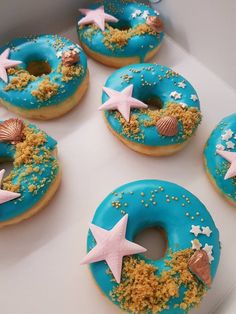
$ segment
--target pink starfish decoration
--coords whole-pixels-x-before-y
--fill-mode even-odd
[[[231,164],[224,178],[225,180],[233,177],[236,176],[236,152],[231,152],[227,151],[217,150],[216,152],[222,157],[227,160]]]
[[[93,10],[87,9],[79,9],[79,11],[86,16],[82,18],[78,23],[78,25],[83,25],[95,23],[103,32],[105,29],[105,21],[112,22],[118,22],[118,19],[113,16],[104,12],[104,6],[100,6],[99,8]]]
[[[139,245],[129,241],[125,238],[128,219],[128,213],[110,230],[106,230],[95,225],[91,224],[90,229],[97,243],[97,244],[87,255],[83,260],[82,264],[92,263],[105,260],[114,276],[117,283],[120,283],[121,277],[122,265],[123,257],[129,255],[141,253],[146,251],[146,249]]]
[[[21,196],[21,194],[12,192],[10,191],[0,189],[0,204],[2,204],[12,200]],[[4,169],[0,171],[0,186],[2,182],[2,181],[5,171]]]
[[[133,87],[132,83],[120,92],[106,87],[103,87],[103,91],[110,97],[110,99],[106,101],[103,105],[99,107],[99,110],[118,110],[127,122],[129,122],[130,118],[130,109],[133,108],[147,108],[148,106],[144,103],[135,98],[132,97]]]
[[[0,77],[6,84],[8,81],[8,77],[6,69],[10,68],[22,63],[21,61],[12,60],[8,59],[10,53],[10,49],[8,47],[5,51],[4,50],[0,56]]]

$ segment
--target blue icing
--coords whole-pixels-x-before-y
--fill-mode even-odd
[[[158,268],[158,273],[169,269],[164,260],[170,260],[169,249],[175,252],[187,249],[192,247],[191,240],[197,239],[191,231],[192,225],[207,226],[212,230],[210,237],[200,233],[197,238],[202,245],[203,248],[205,244],[213,245],[213,255],[214,259],[210,265],[212,278],[215,278],[220,256],[220,252],[219,233],[212,218],[204,205],[191,193],[185,189],[175,184],[164,181],[154,180],[142,180],[123,185],[107,196],[97,209],[91,223],[108,230],[112,229],[117,222],[122,218],[126,212],[128,215],[128,222],[126,234],[126,238],[131,241],[134,241],[136,235],[143,230],[152,227],[161,227],[165,230],[168,242],[168,249],[165,257],[155,261],[148,259],[143,254],[138,254],[139,258],[142,259]],[[108,298],[111,300],[110,292],[118,285],[112,279],[111,275],[107,274],[107,265],[104,261],[90,264],[90,268],[93,276],[98,285]],[[174,307],[176,303],[180,304],[184,297],[184,292],[186,288],[181,286],[179,298],[170,299],[169,303],[170,309],[162,311],[162,313],[182,314],[186,311]],[[96,244],[91,232],[89,230],[87,241],[87,251],[90,251]],[[120,202],[117,207],[115,202]]]
[[[87,57],[80,47],[67,39],[56,35],[39,35],[39,36],[24,38],[18,38],[13,40],[0,48],[0,54],[6,49],[10,47],[11,51],[9,57],[11,59],[21,61],[23,62],[18,66],[23,69],[26,69],[29,62],[34,61],[47,61],[52,69],[51,73],[48,76],[52,82],[58,84],[59,88],[57,94],[45,101],[41,101],[30,93],[35,90],[37,90],[39,83],[43,81],[44,76],[37,77],[35,81],[31,82],[22,90],[12,90],[4,91],[6,84],[0,78],[0,98],[15,106],[25,109],[37,109],[43,107],[52,106],[64,101],[74,94],[79,86],[85,78],[87,69]],[[80,50],[79,54],[80,58],[78,65],[81,65],[83,69],[80,76],[73,77],[73,79],[67,82],[62,81],[62,74],[58,71],[58,67],[61,62],[61,57],[57,57],[57,52],[61,52],[68,51],[72,46]],[[9,75],[9,82],[15,76]]]
[[[222,157],[216,153],[217,145],[221,146],[222,145],[226,151],[236,152],[236,137],[235,139],[236,131],[236,114],[231,114],[233,115],[228,116],[222,120],[220,122],[213,131],[210,136],[206,144],[204,152],[205,161],[207,170],[215,183],[219,190],[230,199],[236,203],[236,179],[235,177],[225,180],[224,177],[227,171],[229,166],[229,162]],[[228,149],[226,144],[227,140],[225,140],[221,137],[229,130],[233,131],[232,137],[227,139],[235,144],[234,148]]]
[[[192,85],[183,77],[166,66],[148,63],[143,64],[136,64],[127,66],[117,70],[107,79],[105,86],[115,90],[121,91],[130,84],[134,84],[133,94],[132,96],[144,102],[153,97],[157,97],[161,100],[163,108],[167,107],[169,103],[174,103],[178,105],[186,104],[186,108],[195,108],[200,112],[200,103],[196,92]],[[121,122],[117,119],[114,111],[106,111],[105,116],[110,126],[114,131],[128,140],[150,146],[162,146],[183,143],[188,138],[183,136],[183,127],[181,122],[179,120],[178,125],[179,131],[177,135],[169,137],[163,136],[158,133],[156,126],[145,126],[143,121],[150,120],[149,116],[141,110],[137,109],[132,109],[132,114],[136,114],[139,124],[140,131],[139,134],[143,136],[129,136],[123,132]],[[181,94],[181,98],[175,100],[170,94],[175,91]],[[109,98],[104,91],[102,97],[102,103],[105,103]],[[184,82],[186,88],[182,88],[177,85],[182,82]],[[195,127],[192,131],[196,130],[197,126],[200,121],[197,121]],[[196,100],[191,99],[192,95],[197,96]]]
[[[92,25],[87,25],[82,28],[78,28],[78,34],[80,41],[84,43],[92,50],[103,55],[114,57],[132,57],[139,56],[142,63],[145,59],[146,55],[151,51],[160,45],[164,37],[164,33],[156,34],[155,35],[149,34],[137,35],[130,38],[125,46],[121,47],[117,47],[113,49],[108,48],[104,43],[104,33],[98,28],[95,32]],[[101,3],[91,5],[90,8],[94,9],[98,7],[102,4],[104,5],[105,12],[114,16],[119,20],[117,23],[109,23],[112,27],[121,29],[125,27],[133,28],[141,24],[145,24],[146,20],[143,16],[144,11],[148,11],[150,16],[156,16],[156,12],[150,7],[146,5],[139,3],[135,3],[123,1],[110,0],[106,0]],[[141,14],[136,16],[135,18],[131,16],[136,10],[140,10]],[[105,32],[109,32],[109,30],[105,30]],[[90,35],[92,30],[92,36]]]
[[[33,162],[28,164],[24,163],[18,166],[13,166],[12,173],[15,175],[11,181],[12,185],[19,184],[19,193],[22,195],[18,198],[0,205],[0,222],[3,222],[18,216],[28,211],[42,199],[50,187],[58,173],[59,169],[56,159],[52,154],[57,145],[56,141],[34,125],[28,125],[35,135],[39,133],[45,135],[45,140],[44,144],[36,147],[34,153],[37,157],[42,158],[42,161],[31,160]],[[14,161],[17,149],[15,145],[6,143],[0,142],[0,159]],[[30,185],[38,186],[35,191],[30,191]],[[27,147],[22,154],[27,154],[28,152]],[[30,170],[32,167],[33,171]]]

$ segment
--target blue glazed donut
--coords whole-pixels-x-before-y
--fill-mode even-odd
[[[187,143],[189,138],[194,134],[201,120],[200,105],[198,97],[196,92],[192,85],[183,77],[169,68],[165,66],[154,64],[135,64],[116,70],[107,80],[105,84],[105,89],[119,91],[123,91],[128,87],[133,86],[132,97],[148,105],[148,108],[134,109],[131,108],[131,114],[128,122],[117,110],[106,110],[106,105],[110,99],[104,89],[102,96],[103,105],[99,108],[106,111],[104,114],[106,123],[113,134],[117,136],[122,142],[135,151],[149,155],[159,156],[172,154],[178,151]]]
[[[98,61],[104,64],[115,67],[120,67],[132,63],[145,62],[153,57],[157,52],[164,37],[163,24],[156,11],[144,4],[140,3],[123,0],[107,0],[100,1],[90,7],[90,11],[104,6],[104,13],[116,18],[105,18],[106,23],[104,28],[97,26],[93,20],[88,19],[84,20],[87,15],[83,9],[79,20],[78,31],[79,41],[87,54]]]
[[[209,178],[213,185],[219,193],[227,199],[231,204],[236,205],[236,173],[235,168],[236,170],[236,114],[233,114],[220,121],[220,122],[212,132],[205,146],[204,153],[205,167]]]
[[[30,217],[44,207],[51,199],[59,186],[61,175],[59,164],[57,158],[57,143],[56,141],[34,125],[29,124],[18,119],[10,119],[0,123],[0,161],[13,161],[13,168],[9,174],[3,178],[1,190],[5,191],[9,191],[20,194],[20,197],[0,204],[0,227],[2,227],[19,222]]]
[[[144,313],[183,314],[198,304],[207,289],[201,279],[190,265],[189,260],[203,252],[208,257],[207,265],[211,278],[215,278],[220,256],[219,233],[212,218],[204,205],[195,196],[185,189],[175,184],[157,180],[142,180],[123,185],[108,195],[97,209],[92,220],[92,224],[109,231],[128,213],[128,222],[126,232],[126,239],[133,242],[139,232],[150,227],[161,227],[166,233],[168,247],[165,256],[159,260],[151,260],[140,254],[124,258],[122,271],[121,282],[116,283],[105,261],[100,261],[90,264],[90,269],[96,282],[105,295],[114,303],[129,313]],[[87,241],[87,251],[90,252],[96,245],[93,235],[89,230]],[[206,272],[201,266],[202,274]]]
[[[79,46],[68,40],[57,35],[42,35],[25,38],[15,39],[0,48],[0,54],[5,52],[10,49],[8,60],[16,60],[22,62],[16,67],[7,68],[8,79],[5,83],[0,77],[0,100],[2,104],[12,111],[27,118],[44,119],[51,119],[63,115],[77,104],[87,88],[88,82],[87,57]]]

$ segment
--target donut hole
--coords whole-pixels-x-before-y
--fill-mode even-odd
[[[163,103],[159,97],[157,96],[150,96],[149,98],[144,100],[144,102],[148,105],[148,109],[151,110],[156,111],[154,110],[159,110],[163,108]]]
[[[165,232],[163,228],[159,227],[153,227],[145,229],[138,234],[137,234],[135,238],[135,242],[142,246],[146,248],[147,250],[143,255],[149,259],[153,260],[157,260],[161,259],[165,256],[167,249],[167,237]]]
[[[52,70],[50,65],[47,61],[41,60],[38,60],[34,61],[30,61],[27,66],[27,71],[30,72],[28,73],[37,77],[44,75],[46,75],[50,74]]]
[[[132,27],[131,26],[128,21],[122,20],[120,20],[116,23],[112,23],[108,24],[113,28],[116,29],[120,29],[118,30],[122,31],[128,30]]]
[[[1,170],[4,169],[5,169],[5,171],[4,178],[9,175],[11,171],[12,171],[14,167],[13,165],[13,161],[7,160],[3,160],[5,161],[1,162]]]

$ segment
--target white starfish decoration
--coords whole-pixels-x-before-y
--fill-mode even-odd
[[[142,16],[144,19],[148,19],[147,18],[150,14],[148,10],[144,10],[143,14],[142,12]]]
[[[2,204],[17,198],[21,196],[21,194],[5,190],[0,189],[0,204]],[[0,186],[2,185],[3,175],[4,177],[5,171],[4,169],[0,171]]]
[[[192,94],[190,98],[192,98],[190,99],[194,101],[194,102],[198,100],[198,99],[197,95]]]
[[[183,90],[186,86],[186,82],[185,84],[183,80],[182,82],[179,82],[178,85],[179,88],[183,88]]]
[[[6,70],[17,65],[21,64],[23,62],[9,59],[10,49],[8,48],[2,52],[0,56],[0,79],[1,79],[6,83],[8,83],[8,75]]]
[[[192,249],[196,250],[200,250],[202,246],[202,245],[199,241],[198,239],[195,239],[191,241],[192,245]]]
[[[131,108],[147,108],[148,106],[144,103],[137,99],[133,97],[132,98],[133,89],[133,85],[131,84],[121,91],[114,90],[110,88],[104,87],[103,88],[104,92],[110,97],[103,105],[99,107],[99,110],[118,110],[127,122],[129,122],[130,116],[130,112]]]
[[[229,130],[226,130],[224,134],[221,135],[222,140],[227,141],[232,138],[233,134],[234,134],[232,130],[231,129],[227,129]]]
[[[227,148],[230,149],[234,149],[235,145],[232,141],[227,141],[226,144]]]
[[[175,100],[180,99],[181,99],[182,95],[183,94],[176,92],[178,91],[174,91],[170,93],[170,97],[174,98]]]
[[[201,230],[199,225],[195,226],[197,225],[192,225],[192,227],[190,231],[190,232],[194,234],[196,238],[198,235],[199,234],[201,234]]]
[[[211,237],[210,236],[212,232],[212,231],[207,225],[206,227],[202,227],[202,234],[206,235],[207,237]]]
[[[205,245],[203,248],[203,249],[207,254],[209,259],[209,263],[211,263],[214,259],[214,258],[212,254],[213,250],[213,246],[206,244]]]

